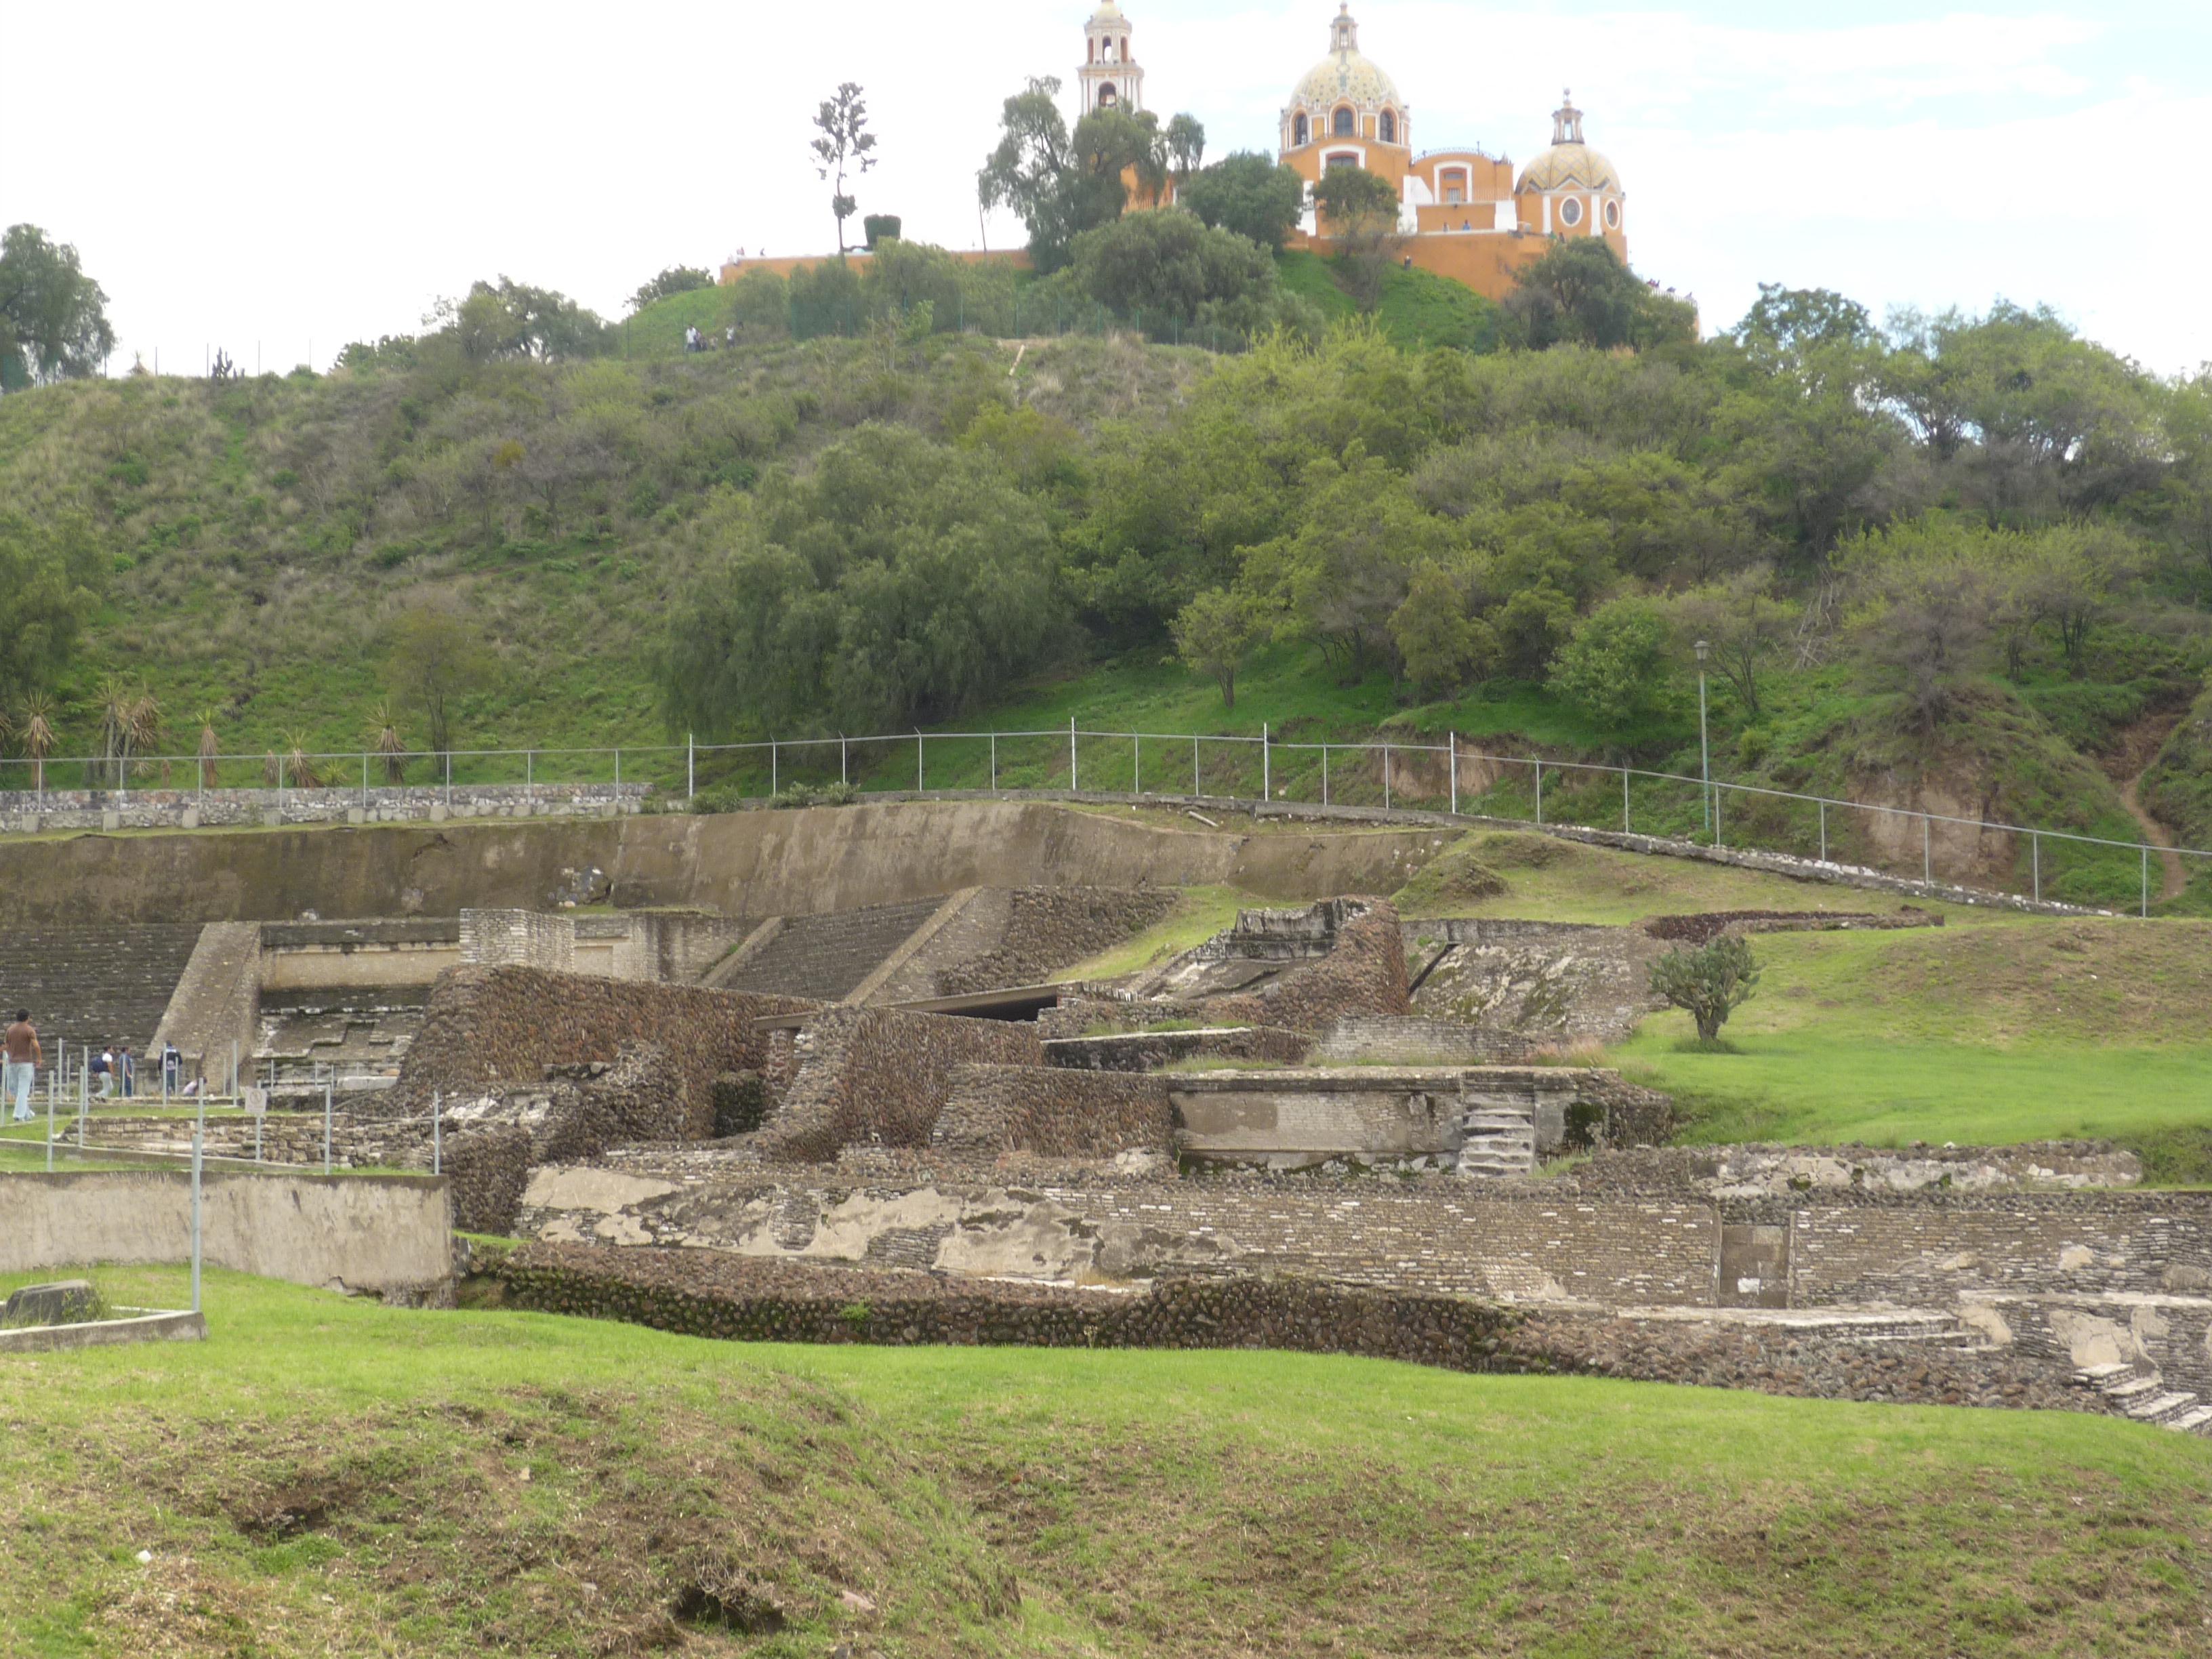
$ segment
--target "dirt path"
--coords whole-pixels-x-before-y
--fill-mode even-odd
[[[2139,798],[2139,787],[2145,774],[2140,773],[2125,782],[2120,792],[2122,801],[2144,832],[2145,838],[2158,850],[2161,873],[2160,900],[2171,900],[2179,896],[2186,887],[2188,878],[2186,861],[2173,848],[2175,844],[2170,833],[2142,806]]]

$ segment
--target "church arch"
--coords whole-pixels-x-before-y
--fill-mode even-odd
[[[1386,109],[1379,115],[1377,137],[1385,143],[1395,143],[1397,140],[1397,119],[1394,112]]]
[[[1304,147],[1310,140],[1309,117],[1302,110],[1295,116],[1293,125],[1293,147]]]
[[[1336,108],[1332,118],[1332,136],[1344,137],[1357,137],[1357,118],[1355,112],[1349,106]]]

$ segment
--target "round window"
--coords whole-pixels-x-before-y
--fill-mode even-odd
[[[1621,221],[1620,204],[1616,200],[1609,200],[1605,204],[1604,216],[1607,227],[1610,229],[1619,229]]]
[[[1568,228],[1571,228],[1580,224],[1583,216],[1583,206],[1579,199],[1570,198],[1562,203],[1559,212],[1560,222]]]

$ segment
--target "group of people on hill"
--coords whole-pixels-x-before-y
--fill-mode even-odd
[[[38,1069],[46,1063],[40,1036],[27,1010],[18,1010],[0,1039],[0,1109],[18,1122],[29,1121],[33,1115],[32,1103]],[[88,1083],[93,1098],[135,1097],[137,1092],[137,1062],[128,1043],[104,1048],[87,1060]],[[164,1045],[159,1062],[166,1091],[173,1095],[190,1091],[181,1089],[183,1056],[173,1041]]]
[[[684,334],[684,349],[687,355],[704,352],[714,349],[711,334],[703,331],[695,325],[687,325]],[[733,325],[726,329],[721,349],[734,349],[737,330]]]

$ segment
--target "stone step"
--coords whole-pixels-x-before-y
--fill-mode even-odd
[[[2136,1376],[2126,1381],[2100,1386],[2100,1390],[2109,1399],[2124,1403],[2138,1400],[2162,1390],[2162,1380],[2157,1377]]]
[[[2083,1384],[2098,1385],[2110,1380],[2118,1380],[2134,1375],[2134,1367],[2131,1364],[2107,1362],[2079,1369],[2075,1373],[2075,1381]]]
[[[2167,1419],[2160,1425],[2172,1430],[2197,1435],[2212,1436],[2212,1406],[2200,1405],[2179,1415]]]
[[[2125,1407],[2128,1416],[2141,1421],[2159,1422],[2180,1415],[2196,1404],[2197,1397],[2193,1392],[2161,1391],[2147,1399],[2137,1400]]]

